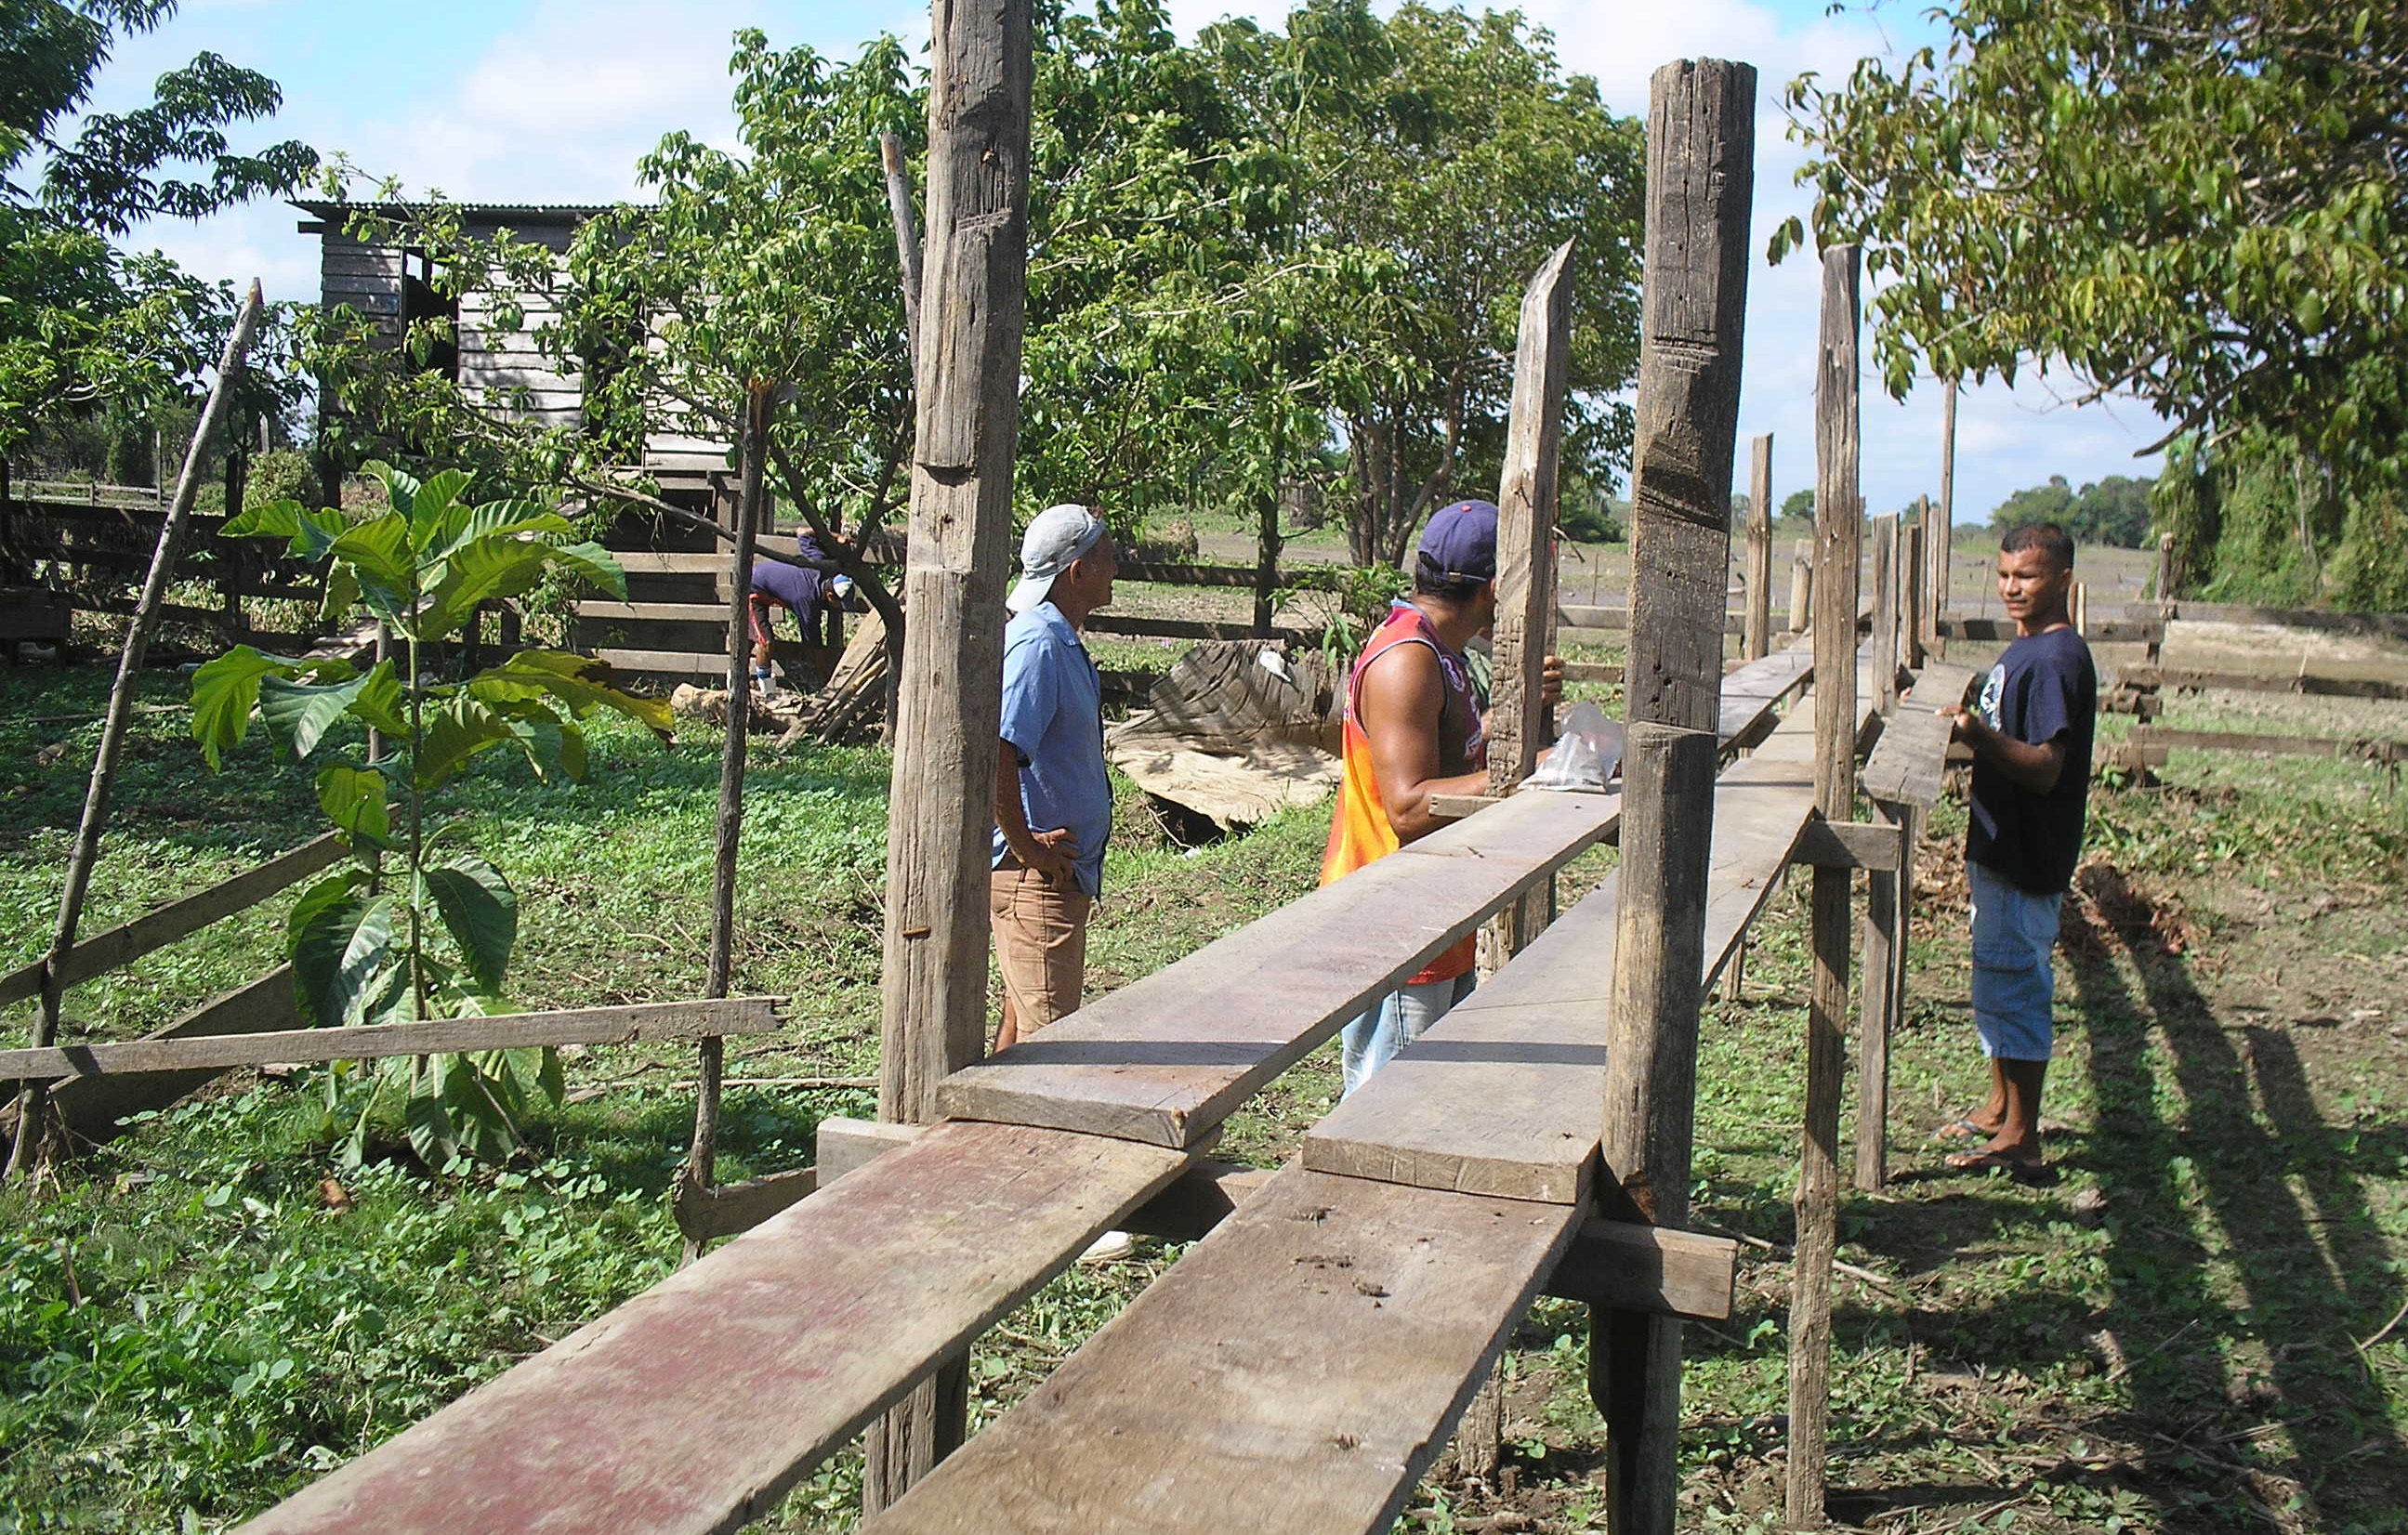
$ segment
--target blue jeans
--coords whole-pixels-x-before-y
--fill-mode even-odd
[[[1402,987],[1387,995],[1341,1029],[1342,1095],[1348,1095],[1474,989],[1474,974],[1469,971],[1455,979]]]
[[[1971,1000],[1985,1055],[2010,1060],[2049,1060],[2053,1051],[2053,949],[2057,932],[2061,892],[2040,896],[2025,892],[1981,865],[1968,863],[1973,968]]]

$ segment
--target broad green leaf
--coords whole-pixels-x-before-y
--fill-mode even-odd
[[[264,679],[291,677],[298,668],[299,663],[264,653],[247,645],[238,645],[197,668],[192,678],[193,733],[212,770],[221,768],[222,753],[239,745],[248,734],[251,711],[259,704]]]
[[[573,536],[574,526],[562,515],[539,502],[515,499],[496,501],[459,511],[458,517],[445,520],[444,537],[433,545],[420,543],[420,556],[431,576],[454,551],[486,538],[531,534],[561,538]]]
[[[398,696],[398,686],[390,663],[384,661],[365,675],[329,683],[302,683],[270,673],[259,681],[259,710],[262,722],[291,743],[295,758],[306,758],[315,749],[326,728],[345,715],[358,713],[360,702],[380,682],[386,695]],[[369,708],[380,728],[392,729],[390,701],[384,698],[370,698]]]
[[[437,531],[458,508],[458,498],[473,478],[467,471],[451,467],[426,478],[413,494],[409,511],[411,546],[423,558]]]
[[[470,758],[490,747],[518,739],[510,722],[471,696],[453,696],[425,713],[424,736],[419,745],[412,769],[419,788],[433,788],[449,780]]]
[[[287,537],[289,555],[314,561],[322,559],[346,527],[346,520],[339,509],[311,509],[295,500],[286,499],[248,506],[221,528],[220,538]]]
[[[665,742],[672,738],[675,719],[666,700],[631,696],[598,680],[595,675],[608,676],[608,666],[595,658],[565,653],[524,651],[472,679],[465,685],[472,696],[495,701],[547,696],[565,702],[574,718],[583,719],[597,709],[609,708],[644,724]]]
[[[318,1026],[339,1026],[359,1023],[390,987],[391,972],[396,963],[394,925],[395,904],[390,896],[346,891],[337,898],[315,903],[305,897],[306,911],[296,907],[293,927],[292,960],[302,1013]]]
[[[517,911],[516,896],[500,872],[485,860],[471,854],[455,854],[441,864],[423,870],[423,884],[439,918],[459,949],[467,973],[488,991],[498,991],[515,941]]]
[[[408,542],[408,523],[396,511],[354,524],[334,542],[333,554],[338,560],[348,563],[366,601],[384,616],[408,629],[413,622],[409,598],[415,583],[415,565]]]
[[[364,680],[364,684],[349,707],[352,716],[390,736],[406,738],[409,733],[409,726],[403,711],[405,694],[393,661],[377,662]]]
[[[372,461],[365,466],[365,472],[377,481],[385,491],[390,509],[407,522],[413,512],[415,496],[422,483],[417,478],[389,464],[380,461]]]
[[[464,544],[451,552],[427,594],[418,626],[422,639],[438,639],[458,628],[479,603],[520,595],[538,585],[554,556],[554,547],[532,536],[499,535]]]
[[[337,765],[322,769],[316,779],[321,806],[331,822],[345,834],[352,845],[388,846],[390,842],[390,818],[387,801],[388,783],[381,773]]]

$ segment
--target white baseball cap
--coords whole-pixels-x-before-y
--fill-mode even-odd
[[[1049,507],[1032,519],[1024,535],[1021,560],[1023,575],[1007,597],[1007,606],[1012,613],[1023,613],[1045,600],[1055,579],[1074,562],[1091,551],[1106,536],[1106,524],[1089,509],[1072,503]]]

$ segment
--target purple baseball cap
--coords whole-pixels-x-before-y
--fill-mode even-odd
[[[1444,579],[1493,581],[1496,576],[1498,507],[1485,500],[1463,500],[1434,512],[1419,542],[1419,554],[1429,562]]]

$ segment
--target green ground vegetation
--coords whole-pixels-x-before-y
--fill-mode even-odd
[[[1842,1258],[1879,1279],[1842,1278],[1836,1332],[1833,1514],[1879,1530],[2401,1530],[2408,1499],[2408,1349],[2380,1330],[2408,1295],[2408,1148],[2398,1106],[2408,1097],[2408,801],[2382,772],[2353,764],[2177,755],[2161,786],[2105,785],[2059,959],[2060,1058],[2051,1083],[2056,1185],[1941,1177],[1922,1135],[1971,1098],[1981,1073],[1967,1021],[1957,812],[1942,812],[1919,854],[1910,1009],[1894,1054],[1893,1187],[1842,1205]],[[526,1150],[501,1167],[443,1178],[415,1161],[396,1118],[347,1170],[320,1074],[236,1075],[68,1169],[52,1187],[0,1197],[0,1529],[209,1529],[234,1523],[663,1276],[678,1246],[665,1206],[691,1124],[691,1052],[669,1046],[569,1052],[566,1101],[531,1115]],[[739,989],[796,997],[790,1036],[732,1044],[722,1177],[807,1165],[821,1117],[869,1112],[872,1095],[839,1082],[873,1069],[886,758],[873,747],[777,753],[752,752],[736,968]],[[483,758],[460,779],[461,834],[517,874],[529,933],[512,983],[530,1007],[689,997],[701,988],[718,745],[691,724],[673,750],[614,722],[595,730],[588,782],[544,790],[523,764]],[[1684,1528],[1778,1528],[1790,1195],[1796,1164],[1805,976],[1800,903],[1784,893],[1761,929],[1740,1001],[1717,1001],[1704,1023],[1696,1192],[1700,1224],[1751,1238],[1732,1318],[1690,1329]],[[308,774],[248,742],[224,775],[205,772],[175,711],[138,714],[91,920],[95,927],[223,876],[299,838],[315,799]],[[1311,887],[1326,819],[1310,809],[1197,851],[1180,847],[1126,783],[1091,966],[1099,988],[1145,974]],[[1509,1355],[1508,1473],[1503,1485],[1426,1484],[1404,1528],[1602,1528],[1598,1426],[1583,1389],[1585,1317],[1553,1301],[1532,1311]],[[0,965],[36,954],[108,679],[91,668],[0,671]],[[70,994],[74,1038],[133,1033],[275,962],[282,911],[275,902]],[[973,1356],[977,1418],[1004,1411],[1179,1255],[1149,1243],[1133,1262],[1066,1274],[993,1330]],[[1232,1124],[1223,1154],[1270,1163],[1335,1099],[1335,1060],[1325,1050],[1279,1081]],[[858,1457],[846,1454],[804,1484],[767,1528],[840,1529],[857,1508]],[[153,675],[144,703],[179,700],[181,679]],[[2178,703],[2168,724],[2220,722],[2206,704]],[[1583,888],[1611,862],[1598,854],[1567,882]]]

